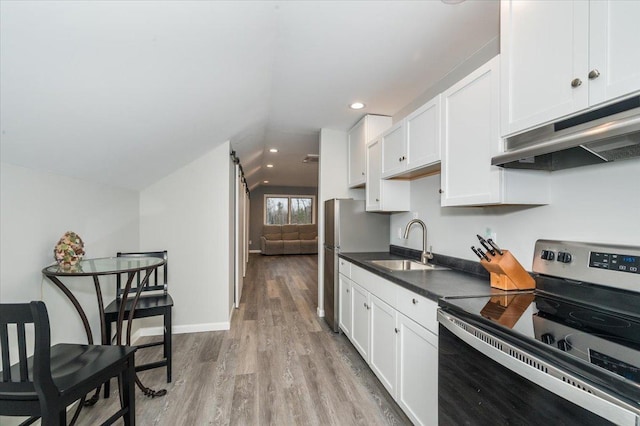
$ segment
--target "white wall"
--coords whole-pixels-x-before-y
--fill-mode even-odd
[[[334,198],[345,198],[364,199],[364,189],[348,189],[346,183],[348,179],[348,144],[347,133],[328,129],[321,129],[319,142],[318,195],[317,199],[318,209],[318,240],[319,244],[318,253],[318,316],[324,316],[324,291],[323,278],[324,252],[323,248],[324,240],[324,201]]]
[[[233,225],[232,221],[233,209],[233,169],[229,154],[230,144],[226,142],[201,157],[141,191],[140,198],[140,250],[168,250],[169,260],[169,290],[175,302],[173,313],[174,332],[191,332],[209,330],[228,329],[233,295]],[[147,330],[144,334],[154,333],[159,330]]]
[[[54,262],[53,247],[66,231],[78,232],[85,244],[86,258],[107,257],[114,256],[118,250],[138,250],[139,218],[139,199],[137,191],[96,184],[7,164],[0,163],[0,237],[0,300],[4,303],[44,300],[49,312],[53,342],[86,343],[86,335],[72,304],[67,299],[49,280],[43,278],[40,270]],[[78,298],[89,318],[96,341],[100,341],[98,308],[93,282],[89,277],[62,280]],[[113,279],[101,279],[105,302],[109,302],[115,296],[115,285]]]
[[[500,246],[511,251],[528,271],[532,266],[534,244],[537,239],[564,239],[568,240],[640,245],[640,192],[637,187],[640,182],[640,160],[635,159],[615,163],[590,166],[552,172],[550,178],[550,205],[535,207],[496,207],[474,208],[456,207],[440,208],[440,175],[427,177],[411,182],[411,211],[417,212],[428,228],[428,242],[436,253],[477,261],[477,257],[470,250],[470,245],[477,245],[476,233],[483,235],[488,227],[495,233]],[[412,213],[398,213],[391,216],[391,244],[420,249],[422,245],[420,232],[412,229],[408,241],[397,237],[398,229],[403,228],[412,217]]]

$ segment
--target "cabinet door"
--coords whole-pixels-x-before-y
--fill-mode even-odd
[[[381,160],[381,139],[375,139],[366,146],[366,211],[376,211],[380,209],[380,196]]]
[[[368,296],[368,292],[354,282],[352,282],[352,312],[353,318],[351,336],[351,341],[364,359],[369,362],[370,325],[369,316],[370,309]]]
[[[497,153],[500,148],[499,125],[499,57],[497,56],[443,93],[442,98],[443,127],[442,131],[443,145],[441,170],[442,206],[477,205],[499,203],[501,199],[502,169],[491,165],[491,157]]]
[[[340,289],[339,308],[339,327],[347,337],[351,337],[352,317],[352,285],[350,280],[343,275],[339,273],[339,285]]]
[[[387,390],[391,396],[395,398],[396,392],[397,365],[396,360],[397,352],[396,348],[397,342],[396,311],[390,306],[371,294],[370,296],[371,316],[371,340],[370,367]]]
[[[503,135],[516,133],[527,128],[533,127],[587,107],[589,101],[588,84],[589,2],[581,0],[569,1],[536,1],[507,0],[501,2],[501,49],[503,82],[502,93],[503,97],[502,130]],[[574,87],[571,82],[580,78],[581,84]]]
[[[431,164],[439,162],[441,158],[440,153],[441,140],[440,135],[440,119],[441,97],[439,94],[438,96],[424,105],[408,116],[406,117],[405,121],[407,153],[406,168],[410,170],[422,167]]]
[[[398,314],[398,384],[396,401],[415,425],[438,425],[438,337],[403,315]]]
[[[407,163],[407,158],[405,145],[406,141],[405,140],[404,121],[401,121],[385,132],[382,136],[382,176],[383,178],[392,176],[405,170]]]
[[[349,179],[348,186],[351,187],[362,186],[365,182],[365,147],[366,143],[365,124],[366,116],[351,129],[348,135],[348,151]]]
[[[638,20],[640,16],[640,1],[599,0],[590,2],[589,75],[589,96],[591,104],[607,101],[640,90],[640,26]]]

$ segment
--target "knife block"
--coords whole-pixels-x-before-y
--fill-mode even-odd
[[[482,259],[480,263],[490,273],[491,287],[506,291],[517,290],[527,290],[535,288],[535,281],[509,251],[503,249],[503,255],[497,254],[491,258],[491,262]]]

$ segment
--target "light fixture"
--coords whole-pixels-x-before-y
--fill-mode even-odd
[[[277,153],[278,151],[278,149],[276,148],[273,148],[269,149],[269,152],[273,153]]]
[[[269,168],[273,168],[274,167],[273,164],[267,164],[266,167]]]
[[[268,184],[270,182],[268,180],[264,180],[263,182],[264,184]]]
[[[452,5],[461,3],[466,0],[441,0],[443,4],[448,4]]]
[[[366,106],[364,103],[360,102],[355,102],[348,106],[352,109],[357,110],[362,109]]]

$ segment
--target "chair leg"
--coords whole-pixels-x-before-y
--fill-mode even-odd
[[[134,357],[132,353],[127,362],[127,367],[123,372],[120,379],[121,399],[122,408],[128,408],[123,418],[125,426],[135,426],[135,372]]]
[[[105,322],[105,333],[106,337],[105,341],[102,342],[103,345],[110,345],[111,343],[112,324],[111,321],[107,320]],[[104,399],[109,398],[110,390],[110,379],[108,379],[104,384]]]
[[[171,311],[171,307],[165,312],[164,319],[164,356],[167,362],[167,383],[170,383],[172,380],[172,330]]]

